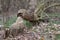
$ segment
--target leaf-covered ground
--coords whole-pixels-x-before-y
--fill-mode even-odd
[[[60,38],[57,34],[57,36],[55,39],[55,34],[59,28],[60,31],[59,26],[60,25],[54,24],[51,26],[53,27],[49,26],[49,23],[40,23],[40,25],[35,25],[32,29],[27,31],[28,32],[21,34],[16,35],[18,36],[13,37],[9,37],[5,40],[56,40],[54,39],[58,40]],[[54,29],[51,29],[52,28]],[[56,30],[55,31],[55,29],[56,29]]]

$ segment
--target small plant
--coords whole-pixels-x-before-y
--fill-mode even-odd
[[[39,19],[43,19],[44,16],[46,16],[50,18],[48,14],[45,13],[45,9],[46,11],[47,9],[55,6],[59,6],[60,4],[60,3],[53,3],[53,4],[49,1],[46,2],[44,1],[40,2],[38,3],[40,4],[38,4],[36,9],[35,12],[39,17]],[[50,2],[52,4],[47,5],[45,5],[49,3]]]

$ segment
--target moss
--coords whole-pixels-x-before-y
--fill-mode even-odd
[[[16,21],[17,17],[14,17],[12,18],[6,22],[5,22],[4,26],[5,24],[5,27],[9,28],[10,24],[11,25]]]
[[[25,27],[32,28],[32,23],[26,20],[24,20],[24,24],[27,26]]]
[[[60,40],[60,34],[57,34],[55,40]]]
[[[5,26],[5,27],[9,28],[10,24],[11,25],[16,21],[17,17],[14,17],[9,20],[4,24]],[[32,27],[32,23],[26,20],[24,20],[24,25],[25,23],[26,27],[31,28]]]

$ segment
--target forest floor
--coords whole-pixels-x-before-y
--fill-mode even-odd
[[[41,23],[38,27],[38,25],[33,27],[33,28],[25,33],[21,34],[16,35],[18,36],[13,37],[9,37],[6,39],[4,40],[59,40],[60,39],[60,35],[59,36],[60,33],[59,31],[59,34],[55,34],[60,30],[60,25],[55,24],[51,27],[50,25],[49,27],[49,23]],[[57,37],[56,38],[56,36],[57,36]]]

